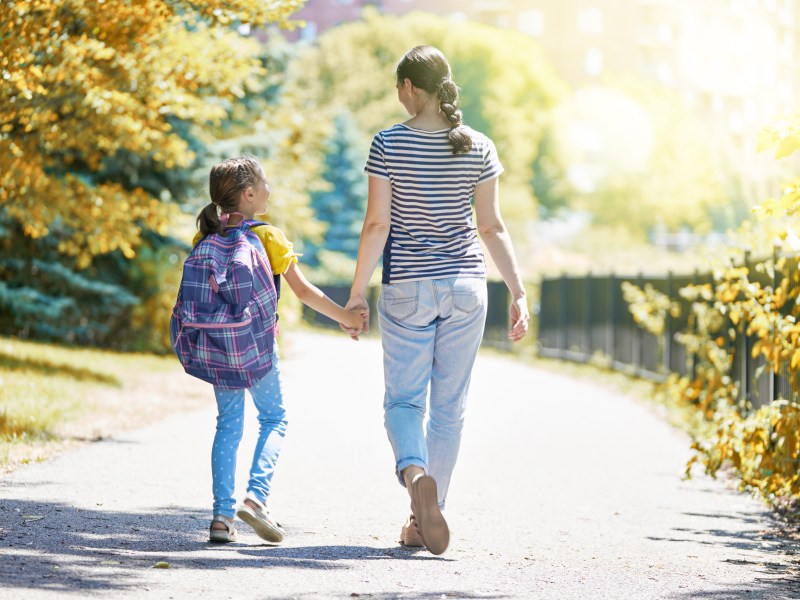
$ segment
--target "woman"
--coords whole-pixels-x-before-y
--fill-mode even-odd
[[[483,335],[486,311],[485,264],[472,216],[470,199],[474,197],[477,230],[512,295],[510,340],[519,341],[527,331],[529,317],[525,293],[509,237],[498,208],[498,177],[503,170],[491,139],[463,125],[458,91],[445,56],[436,48],[421,45],[408,51],[396,68],[398,98],[412,118],[375,135],[365,170],[369,176],[368,206],[360,240],[356,271],[347,308],[366,309],[365,292],[379,258],[383,252],[382,288],[378,307],[384,356],[385,394],[385,425],[395,456],[397,477],[411,497],[411,515],[401,530],[401,542],[410,546],[423,546],[440,555],[449,545],[449,530],[442,511],[458,452],[472,367]],[[430,396],[427,432],[423,428],[429,386]]]

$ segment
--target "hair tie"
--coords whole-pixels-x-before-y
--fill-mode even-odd
[[[223,229],[227,227],[228,222],[230,218],[230,213],[225,213],[220,205],[215,204],[216,209],[216,213],[221,224]]]

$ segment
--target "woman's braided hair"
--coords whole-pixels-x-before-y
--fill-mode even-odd
[[[449,138],[454,154],[461,154],[469,152],[472,146],[472,139],[467,130],[463,125],[463,114],[459,107],[459,88],[452,79],[450,67],[447,60],[442,52],[433,46],[417,46],[408,51],[398,64],[396,72],[398,82],[402,82],[407,78],[416,87],[438,96],[440,110],[448,120],[451,126]]]

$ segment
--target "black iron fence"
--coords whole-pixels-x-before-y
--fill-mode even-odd
[[[508,331],[508,311],[510,300],[508,289],[503,282],[487,281],[488,302],[486,326],[484,337],[484,344],[489,346],[505,348],[509,345],[506,335]],[[349,285],[330,285],[326,286],[318,286],[325,294],[340,305],[344,306],[349,298],[350,289]],[[338,324],[318,312],[303,306],[303,318],[307,321],[316,325],[328,328],[338,328]],[[379,293],[379,287],[370,287],[367,296],[367,300],[370,306],[370,329],[377,332],[378,328],[377,302]]]
[[[657,380],[663,380],[668,373],[695,376],[696,360],[676,338],[676,333],[688,331],[691,303],[679,296],[679,290],[686,285],[712,283],[712,275],[695,272],[691,275],[637,276],[606,275],[566,276],[544,279],[541,283],[538,323],[539,355],[579,362],[597,361],[614,369]],[[727,351],[734,357],[730,375],[733,381],[740,381],[740,399],[749,401],[753,406],[760,406],[778,398],[792,398],[792,387],[788,372],[776,373],[764,368],[764,356],[752,357],[752,347],[757,338],[745,334],[745,325],[742,321],[735,325],[729,320],[727,325],[738,330],[735,342],[731,343],[723,331]],[[641,288],[648,284],[680,304],[680,316],[666,315],[663,335],[656,336],[636,324],[623,296],[622,283],[627,281]],[[780,284],[781,274],[755,270],[756,262],[747,257],[744,264],[749,267],[750,279],[773,288]],[[798,269],[798,257],[787,260],[790,273]]]

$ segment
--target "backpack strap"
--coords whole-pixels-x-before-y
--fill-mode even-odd
[[[251,230],[255,228],[265,226],[269,226],[270,224],[266,222],[255,220],[251,220],[249,219],[242,222],[239,226],[245,225]],[[276,292],[278,300],[280,299],[281,291],[281,275],[273,273],[273,279]]]

